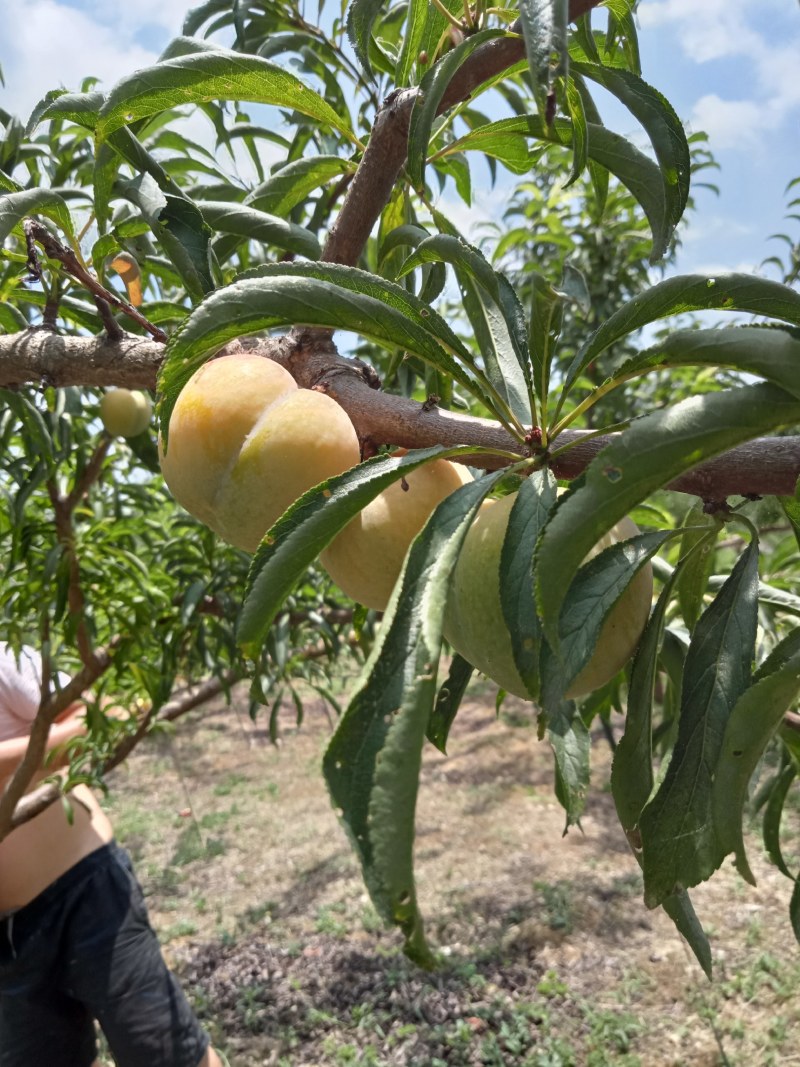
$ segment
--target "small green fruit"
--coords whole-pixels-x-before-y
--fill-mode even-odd
[[[123,388],[108,391],[100,401],[100,416],[106,432],[112,436],[133,437],[142,433],[150,423],[152,412],[152,403],[148,395],[140,391],[133,391]]]

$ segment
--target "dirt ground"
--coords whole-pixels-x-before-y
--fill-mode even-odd
[[[332,727],[321,704],[309,702],[301,730],[287,710],[279,749],[270,744],[262,724],[248,720],[244,698],[181,723],[175,737],[163,735],[145,744],[113,778],[107,805],[121,841],[132,851],[165,952],[231,1067],[339,1065],[522,1065],[526,1067],[714,1067],[800,1064],[800,955],[787,918],[791,885],[764,859],[757,836],[751,836],[750,857],[759,888],[748,887],[728,866],[692,897],[712,941],[716,979],[710,984],[665,915],[643,908],[638,867],[628,850],[606,788],[611,751],[602,736],[595,738],[594,785],[581,830],[562,836],[564,815],[552,796],[552,760],[523,702],[508,701],[497,718],[492,690],[478,688],[459,713],[446,758],[428,747],[418,810],[417,880],[429,935],[442,952],[443,966],[433,975],[419,971],[399,953],[397,934],[384,930],[366,895],[355,859],[331,809],[319,766]]]

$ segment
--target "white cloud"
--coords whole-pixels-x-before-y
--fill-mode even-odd
[[[696,103],[692,113],[691,124],[693,128],[705,131],[714,150],[753,147],[757,145],[766,128],[774,128],[776,116],[774,112],[767,114],[762,104],[749,100],[724,100],[716,94],[709,94],[700,98]]]
[[[774,132],[800,108],[800,80],[797,76],[800,35],[789,38],[767,35],[756,27],[757,18],[764,22],[769,8],[785,14],[786,0],[761,0],[757,6],[749,0],[660,0],[642,4],[637,13],[644,31],[652,31],[658,27],[675,30],[679,46],[686,57],[699,64],[744,57],[741,74],[737,81],[737,99],[725,98],[715,93],[705,95],[695,104],[692,126],[708,131],[713,150],[756,145],[762,141],[764,132]]]
[[[84,13],[53,0],[31,0],[23,5],[16,0],[0,0],[0,24],[5,29],[0,42],[0,64],[3,68],[6,86],[0,98],[5,109],[26,119],[35,104],[51,89],[62,87],[75,91],[79,90],[82,80],[89,75],[102,79],[104,89],[108,89],[125,74],[155,61],[156,54],[138,46],[111,28],[100,25]]]

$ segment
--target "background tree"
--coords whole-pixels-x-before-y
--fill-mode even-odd
[[[374,618],[343,600],[313,565],[320,550],[383,489],[432,459],[450,455],[492,472],[444,500],[416,541],[325,760],[325,774],[380,914],[401,927],[411,956],[430,963],[413,881],[414,816],[420,755],[426,736],[442,749],[472,668],[458,655],[437,694],[437,674],[450,575],[473,516],[494,487],[519,488],[501,558],[502,607],[520,672],[554,753],[556,792],[572,825],[584,809],[593,716],[625,707],[627,725],[616,751],[612,788],[623,828],[644,872],[646,904],[664,906],[708,971],[709,948],[686,893],[732,853],[747,878],[741,816],[753,769],[767,760],[765,841],[788,876],[776,830],[799,755],[791,708],[800,685],[795,593],[800,445],[784,432],[800,420],[800,297],[786,285],[747,275],[667,277],[651,283],[648,265],[667,258],[690,195],[692,148],[669,103],[641,78],[632,3],[576,0],[505,9],[418,0],[388,8],[363,0],[314,26],[290,4],[211,1],[194,10],[158,62],[102,93],[88,79],[77,92],[48,92],[26,124],[4,113],[0,166],[0,383],[4,384],[2,536],[9,564],[0,598],[9,639],[41,644],[48,666],[73,669],[74,687],[144,702],[137,722],[111,725],[96,711],[88,745],[76,751],[68,777],[100,775],[162,718],[175,714],[174,687],[194,682],[220,688],[247,674],[254,698],[275,708],[298,672],[333,697],[320,657],[371,637]],[[251,563],[171,505],[159,478],[151,433],[112,446],[97,424],[99,386],[157,387],[164,447],[171,411],[190,375],[216,353],[246,346],[286,366],[299,385],[324,391],[345,409],[358,433],[365,462],[309,491],[272,527]],[[658,600],[631,668],[577,704],[565,696],[592,654],[601,625],[637,574],[651,560],[660,583]],[[476,152],[489,169],[530,175],[511,199],[509,224],[484,252],[464,241],[436,198],[443,187],[469,201]],[[621,101],[645,129],[650,155],[604,126],[592,94],[598,85]],[[702,311],[757,315],[776,324],[657,331],[669,317]],[[0,801],[0,833],[58,794],[61,783],[22,801],[23,774]],[[582,567],[588,549],[629,511],[644,531]],[[187,111],[212,123],[213,150],[185,130]],[[43,696],[41,720],[54,717],[73,690]],[[334,330],[357,334],[356,360],[337,352]],[[694,172],[711,163],[698,141]],[[794,892],[791,920],[799,928],[800,892]],[[556,504],[555,479],[573,481]],[[767,511],[753,497],[781,500]]]

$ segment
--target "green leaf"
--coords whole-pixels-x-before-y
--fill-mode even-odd
[[[337,114],[319,95],[286,70],[265,59],[222,49],[217,51],[189,54],[135,71],[114,86],[100,111],[95,132],[100,142],[125,125],[180,105],[221,100],[240,100],[293,109],[339,131],[351,141],[355,142],[348,117]]]
[[[22,187],[9,175],[0,168],[0,190],[7,192],[20,192]]]
[[[778,498],[785,515],[789,521],[799,548],[800,548],[800,500],[796,496],[792,497],[782,497]]]
[[[551,285],[544,276],[532,270],[526,277],[531,289],[531,304],[529,338],[535,392],[541,406],[541,423],[545,423],[547,398],[549,394],[551,369],[562,324],[565,296]]]
[[[701,505],[694,505],[684,518],[684,531],[681,542],[680,553],[681,558],[691,555],[682,566],[677,586],[677,592],[681,613],[689,631],[693,631],[702,610],[704,598],[715,559],[715,538],[708,535],[718,529],[718,524],[712,516],[705,514]],[[698,552],[693,550],[700,545]]]
[[[558,662],[550,647],[546,643],[542,645],[540,670],[541,678],[541,702],[546,718],[546,735],[554,754],[555,762],[555,794],[566,813],[566,826],[577,824],[584,809],[590,780],[590,763],[591,741],[588,729],[573,700],[567,699],[563,696],[567,686]]]
[[[62,197],[46,189],[37,188],[16,192],[0,193],[0,244],[4,241],[11,233],[28,216],[40,214],[54,221],[67,235],[71,244],[75,244],[75,237],[69,210]]]
[[[249,206],[229,202],[200,200],[195,202],[203,217],[214,230],[237,235],[281,248],[312,259],[318,259],[321,251],[317,238],[305,228]]]
[[[686,659],[678,734],[666,774],[659,788],[642,813],[640,821],[646,904],[653,907],[680,888],[687,888],[709,877],[720,865],[725,854],[716,835],[714,821],[714,781],[720,765],[726,729],[737,701],[750,683],[757,622],[758,545],[755,535],[719,593],[697,624]]]
[[[638,849],[640,842],[634,838],[633,832],[638,825],[640,815],[651,794],[653,786],[652,753],[652,710],[655,679],[658,668],[658,657],[667,609],[672,597],[672,587],[679,574],[680,562],[665,584],[643,634],[632,664],[626,709],[625,730],[615,749],[612,767],[611,782],[612,793],[620,823],[634,848]]]
[[[566,374],[563,392],[565,397],[572,384],[592,361],[617,341],[651,323],[670,316],[704,310],[742,311],[774,318],[793,324],[800,324],[800,294],[782,284],[752,275],[723,273],[712,277],[701,275],[676,276],[660,282],[634,297],[607,319],[589,338],[576,355]],[[689,341],[685,334],[667,350],[677,359],[681,344]],[[650,354],[646,353],[640,358],[647,359]],[[658,350],[654,350],[656,362]]]
[[[402,38],[402,45],[395,69],[395,83],[399,88],[410,84],[413,68],[417,64],[428,16],[429,5],[427,0],[409,0],[407,20]]]
[[[562,499],[540,542],[537,569],[537,597],[546,632],[553,645],[558,645],[557,619],[568,587],[583,559],[601,536],[650,493],[710,457],[773,428],[800,420],[800,403],[784,391],[766,383],[692,397],[668,409],[653,411],[635,422],[597,456],[587,468],[582,486]]]
[[[596,64],[583,62],[573,64],[575,71],[601,85],[625,105],[643,126],[653,146],[662,173],[667,215],[672,229],[678,224],[686,207],[689,191],[691,160],[689,147],[682,124],[671,106],[664,96],[632,72]]]
[[[478,342],[488,377],[498,394],[505,399],[516,418],[525,425],[532,421],[531,403],[532,371],[528,349],[525,316],[516,293],[506,278],[494,270],[479,250],[462,239],[445,234],[437,234],[421,242],[416,251],[407,258],[397,275],[402,277],[423,264],[431,262],[445,262],[454,266],[464,297],[464,304]]]
[[[656,553],[666,543],[680,534],[678,529],[643,533],[609,546],[582,566],[573,579],[562,606],[559,621],[559,652],[564,683],[568,687],[591,659],[604,623],[614,605],[637,573]]]
[[[588,164],[588,142],[587,119],[585,112],[582,93],[574,81],[570,77],[566,83],[566,101],[573,132],[573,158],[571,171],[568,179],[564,187],[568,187],[578,179]]]
[[[691,566],[694,556],[703,552],[704,545],[702,540],[693,539],[665,581],[660,595],[643,634],[631,668],[626,708],[625,729],[614,753],[611,778],[612,793],[620,821],[634,848],[638,850],[640,844],[632,834],[638,825],[640,814],[651,794],[653,786],[652,751],[652,711],[655,679],[659,665],[659,654],[667,611],[671,602],[675,585],[680,583],[684,570]],[[706,530],[701,536],[713,542],[712,538]],[[682,677],[684,660],[681,656],[679,672]],[[687,528],[683,527],[684,539],[682,546],[686,545]]]
[[[537,699],[539,692],[539,665],[541,641],[541,626],[535,610],[533,571],[536,545],[556,500],[556,481],[547,470],[532,474],[522,482],[511,510],[501,551],[499,581],[503,616],[511,638],[515,665],[532,699]]]
[[[372,67],[369,54],[372,30],[375,21],[381,9],[384,5],[384,0],[352,0],[347,9],[346,24],[346,31],[358,59],[367,74],[372,75]]]
[[[400,457],[378,456],[309,490],[294,503],[265,535],[251,565],[244,604],[238,623],[237,640],[251,658],[255,658],[277,613],[290,592],[322,550],[348,522],[386,487],[417,467],[433,459],[471,453],[470,445],[445,450],[436,446],[428,449],[414,450]]]
[[[712,979],[712,959],[710,945],[689,898],[688,893],[684,890],[680,890],[676,893],[662,902],[662,907],[689,945],[707,977]]]
[[[589,122],[587,126],[589,159],[607,169],[622,182],[643,208],[652,232],[653,243],[651,263],[660,260],[668,248],[673,228],[667,209],[662,175],[658,165],[637,149],[626,139],[598,124]],[[529,137],[563,146],[573,146],[573,127],[568,120],[558,119],[547,128],[537,116],[523,116],[498,121],[479,127],[448,145],[446,153],[475,150],[494,156],[519,173],[530,170],[531,157],[521,141],[515,145],[515,138]]]
[[[447,678],[438,691],[429,722],[426,736],[437,749],[446,755],[446,747],[450,729],[457,713],[475,668],[457,653],[454,653]]]
[[[366,883],[375,907],[385,920],[399,926],[404,933],[406,954],[426,966],[432,962],[417,904],[413,870],[414,826],[422,747],[434,703],[437,670],[442,640],[442,623],[453,570],[466,533],[483,499],[504,472],[499,472],[463,486],[441,502],[411,546],[374,647],[354,695],[324,757],[323,768],[328,787],[361,862]]]
[[[789,791],[798,773],[798,768],[794,762],[788,762],[779,772],[765,808],[763,820],[763,839],[766,851],[771,861],[786,877],[794,878],[784,859],[780,843],[780,827],[784,807]]]
[[[449,353],[454,351],[468,367],[474,359],[447,324],[436,312],[398,285],[355,268],[335,264],[283,263],[260,267],[249,276],[216,291],[200,304],[170,340],[159,376],[159,411],[162,433],[166,433],[172,408],[181,389],[199,366],[232,339],[279,326],[306,325],[351,330],[379,343],[402,347],[417,354],[453,378],[492,408],[478,377],[464,370]]]
[[[196,206],[182,197],[162,193],[151,176],[144,174],[124,184],[124,192],[137,206],[164,248],[192,298],[198,300],[214,289],[210,255],[210,240],[213,233]]]
[[[767,744],[800,691],[800,630],[795,630],[780,642],[759,669],[752,683],[735,704],[726,725],[720,757],[713,780],[712,803],[713,816],[719,847],[723,855],[733,851],[736,858],[736,866],[743,878],[755,886],[755,880],[746,858],[742,827],[743,813],[749,783]]]
[[[426,160],[433,126],[442,99],[450,82],[463,64],[476,49],[486,42],[507,35],[503,30],[483,30],[466,39],[449,51],[428,70],[420,82],[411,113],[408,140],[407,172],[414,187],[420,190],[424,189]]]
[[[310,193],[335,178],[356,171],[354,162],[334,156],[323,155],[304,158],[292,161],[273,174],[249,194],[245,203],[253,208],[279,216],[285,216]]]
[[[37,459],[44,460],[46,470],[54,464],[54,452],[53,441],[44,418],[40,411],[21,393],[0,387],[0,398],[4,409],[13,412],[17,420],[22,423],[35,451]]]
[[[29,121],[28,134],[32,133],[34,128],[42,122],[56,118],[71,121],[88,129],[94,130],[105,98],[101,92],[95,91],[84,93],[62,93],[48,102],[43,110],[35,109]]]
[[[553,91],[553,78],[556,73],[567,73],[568,55],[566,46],[568,11],[566,0],[520,0],[519,9],[520,21],[534,94],[541,119],[546,122],[550,98]],[[555,55],[557,63],[552,63]]]

